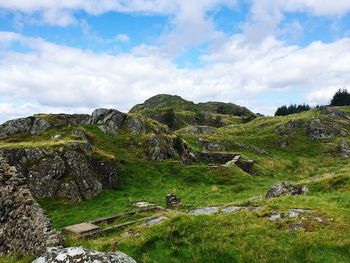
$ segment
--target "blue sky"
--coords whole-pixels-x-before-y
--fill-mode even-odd
[[[90,0],[63,1],[51,0],[2,0],[0,4],[0,121],[41,112],[89,112],[98,107],[112,107],[127,112],[131,106],[159,93],[176,94],[197,102],[218,100],[237,103],[264,114],[272,114],[278,105],[294,103],[326,104],[337,89],[350,87],[350,0],[335,0],[331,3],[319,0],[206,0],[196,1],[174,0]]]

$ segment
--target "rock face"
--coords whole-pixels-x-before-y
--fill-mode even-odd
[[[118,180],[118,174],[115,165],[113,161],[99,159],[91,157],[85,152],[81,145],[76,145],[56,150],[45,150],[40,148],[24,149],[10,149],[4,150],[4,155],[11,165],[15,165],[22,172],[33,195],[41,198],[45,197],[52,198],[58,197],[67,199],[76,202],[91,198],[98,195],[104,188],[112,188],[117,186]]]
[[[2,256],[17,252],[26,255],[34,254],[39,255],[45,252],[47,247],[58,246],[63,242],[62,236],[52,228],[51,223],[43,210],[34,199],[26,183],[25,177],[12,166],[9,165],[3,157],[0,157],[0,256]]]
[[[302,195],[307,193],[308,192],[308,188],[306,186],[294,185],[288,182],[282,182],[282,183],[274,185],[269,189],[266,195],[266,198],[270,198],[277,197],[284,195]]]
[[[88,250],[80,247],[74,247],[64,248],[56,247],[48,250],[48,252],[42,256],[32,262],[35,263],[64,263],[68,262],[75,263],[81,262],[82,263],[126,263],[136,263],[136,261],[122,252],[106,253]]]

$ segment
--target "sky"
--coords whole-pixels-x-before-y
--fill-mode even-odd
[[[294,103],[327,104],[337,89],[350,88],[350,0],[161,0],[0,0],[0,122],[37,113],[91,113],[94,109],[102,107],[113,108],[126,112],[133,106],[156,94],[174,94],[195,102],[214,101],[233,102],[265,115],[272,115],[278,106]]]

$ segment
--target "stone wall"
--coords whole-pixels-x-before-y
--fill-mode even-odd
[[[63,240],[59,232],[53,229],[50,221],[41,207],[34,199],[26,183],[26,178],[13,166],[9,165],[0,152],[0,256],[7,255],[16,252],[26,255],[40,255],[46,251],[46,248],[60,245]]]

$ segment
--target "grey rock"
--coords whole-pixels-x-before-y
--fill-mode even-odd
[[[91,123],[94,124],[102,123],[102,120],[108,115],[110,111],[109,109],[100,108],[95,110],[94,110],[91,117]]]
[[[176,154],[175,150],[173,146],[174,144],[172,138],[169,136],[164,135],[162,136],[158,135],[157,137],[153,136],[148,139],[148,154],[151,158],[153,160],[158,160],[156,161],[170,159],[176,156]]]
[[[282,216],[281,218],[281,213],[279,211],[275,211],[273,212],[268,214],[267,216],[269,220],[274,221],[281,220]]]
[[[342,157],[349,158],[350,156],[350,147],[348,143],[345,139],[341,139],[337,147],[336,148],[337,153],[339,153]]]
[[[191,134],[193,135],[198,133],[207,134],[209,135],[214,133],[215,132],[215,128],[207,126],[197,126],[191,125],[187,127],[186,126],[185,131],[186,133]]]
[[[118,184],[118,174],[115,163],[111,160],[106,160],[95,157],[90,157],[84,152],[88,150],[83,144],[79,143],[56,150],[44,150],[39,148],[27,149],[10,149],[4,150],[4,155],[10,164],[18,167],[22,172],[25,177],[32,194],[36,197],[56,198],[57,197],[67,199],[75,202],[94,197],[98,195],[102,190],[102,188],[106,189],[115,188]]]
[[[147,128],[144,122],[138,117],[132,116],[128,116],[127,120],[126,121],[126,126],[130,131],[131,133],[135,135],[138,134],[146,134],[147,132]]]
[[[136,261],[127,255],[121,252],[107,253],[100,252],[89,250],[79,247],[73,247],[65,248],[59,247],[55,247],[48,250],[44,255],[33,261],[33,263],[64,263],[68,262],[73,263],[136,263]]]
[[[34,199],[25,181],[25,177],[14,167],[11,167],[3,157],[0,157],[0,177],[6,180],[0,180],[0,201],[1,205],[0,212],[0,257],[14,253],[20,253],[24,255],[39,255],[45,252],[47,247],[60,245],[64,241],[59,232],[53,229],[50,221],[41,207]]]
[[[227,214],[239,211],[245,208],[241,207],[235,206],[228,206],[230,207],[226,207],[222,209],[221,208],[221,213],[223,214]]]
[[[144,226],[151,226],[159,224],[163,221],[168,219],[167,217],[163,216],[159,217],[158,217],[150,220],[145,223]]]
[[[219,207],[205,207],[207,208],[203,208],[190,211],[189,214],[194,215],[204,215],[217,214],[219,211]]]
[[[307,193],[308,192],[308,188],[306,186],[294,185],[292,183],[286,182],[282,182],[282,183],[274,185],[269,189],[266,195],[266,198],[270,198],[277,197],[284,195],[302,195]]]
[[[12,135],[19,133],[23,133],[38,134],[52,128],[57,128],[65,126],[76,126],[80,125],[89,124],[91,119],[90,115],[82,114],[75,114],[71,115],[65,114],[52,114],[47,117],[42,117],[42,115],[35,115],[30,117],[17,119],[8,121],[1,125],[0,126],[0,139],[6,138]]]
[[[206,150],[216,152],[220,152],[225,151],[225,147],[224,146],[217,143],[211,142],[204,142],[203,144]]]

